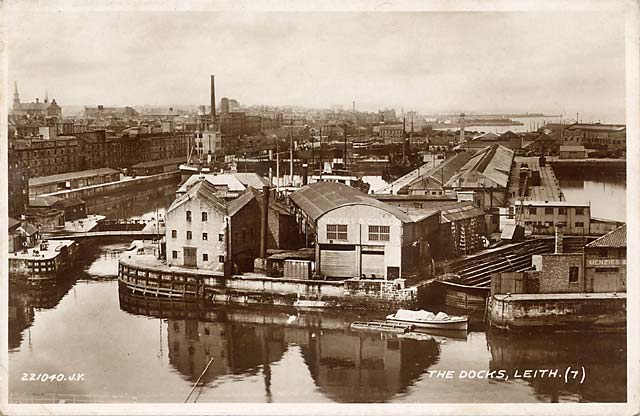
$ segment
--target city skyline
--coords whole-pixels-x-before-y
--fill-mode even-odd
[[[195,105],[208,103],[208,76],[215,73],[217,95],[235,98],[247,105],[299,106],[324,109],[338,104],[349,110],[354,100],[358,110],[373,111],[387,107],[422,112],[541,112],[572,117],[578,111],[584,121],[625,122],[625,81],[624,14],[616,12],[476,12],[472,13],[392,12],[377,13],[353,12],[178,12],[27,12],[12,11],[8,34],[8,72],[11,88],[17,80],[22,101],[32,101],[48,92],[61,106],[98,105]]]

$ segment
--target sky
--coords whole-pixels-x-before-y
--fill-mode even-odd
[[[7,27],[10,95],[16,80],[22,101],[33,101],[47,93],[61,105],[192,105],[209,103],[209,74],[215,74],[217,99],[225,96],[239,100],[241,104],[293,105],[320,107],[339,105],[372,111],[386,107],[423,112],[538,112],[567,115],[606,122],[625,122],[625,70],[624,15],[619,12],[548,11],[544,12],[214,12],[93,12],[67,11],[51,12],[11,12]]]

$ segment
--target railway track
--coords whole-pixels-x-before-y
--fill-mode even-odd
[[[554,252],[554,237],[531,240],[515,244],[499,249],[458,260],[448,265],[447,272],[460,276],[459,284],[471,287],[484,288],[489,288],[491,283],[491,274],[498,272],[517,272],[529,269],[532,265],[532,255],[539,254],[549,254]],[[563,252],[568,253],[580,253],[583,247],[589,240],[582,237],[565,236],[563,243]]]

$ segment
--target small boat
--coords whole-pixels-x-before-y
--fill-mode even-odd
[[[403,334],[409,332],[413,330],[413,325],[400,323],[381,321],[357,322],[352,323],[350,327],[352,330],[367,331],[386,332]]]
[[[450,316],[445,313],[441,312],[436,315],[430,312],[422,310],[418,311],[414,311],[401,309],[394,314],[389,315],[386,317],[387,321],[396,322],[414,325],[416,329],[424,328],[454,330],[461,330],[466,331],[468,326],[468,316]]]
[[[293,305],[295,308],[304,309],[311,309],[324,308],[329,306],[328,302],[317,300],[302,300],[298,299],[300,300],[295,301]]]

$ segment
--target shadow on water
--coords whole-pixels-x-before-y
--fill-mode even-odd
[[[511,334],[492,330],[487,335],[488,348],[491,354],[490,369],[495,370],[505,369],[511,375],[516,369],[521,373],[527,369],[559,369],[559,377],[536,377],[528,380],[534,391],[544,401],[558,402],[560,397],[574,397],[575,401],[598,402],[626,402],[626,334],[614,333],[555,333],[551,335],[542,331],[527,333]],[[583,366],[585,373],[584,382],[580,383],[581,376],[576,380],[569,378],[568,383],[564,377],[567,367],[581,372]]]
[[[71,290],[77,281],[89,281],[109,279],[116,279],[118,267],[117,262],[118,256],[130,243],[121,239],[111,239],[100,243],[92,242],[83,242],[80,246],[77,261],[73,266],[57,276],[55,282],[38,285],[25,285],[10,279],[8,295],[9,300],[8,305],[9,312],[8,327],[9,351],[18,348],[23,340],[24,331],[33,325],[36,310],[55,309],[64,296]]]
[[[336,402],[385,402],[406,391],[438,359],[439,345],[435,338],[426,336],[424,340],[404,339],[388,335],[352,332],[349,328],[350,323],[357,319],[357,315],[334,313],[300,312],[290,308],[275,308],[208,306],[166,300],[148,299],[128,294],[121,290],[119,296],[121,309],[130,313],[167,319],[167,335],[170,364],[186,379],[193,383],[200,375],[211,358],[215,358],[203,379],[206,384],[224,375],[250,375],[260,373],[264,380],[268,401],[270,396],[270,382],[271,366],[281,360],[291,345],[299,346],[304,361],[318,390]]]

